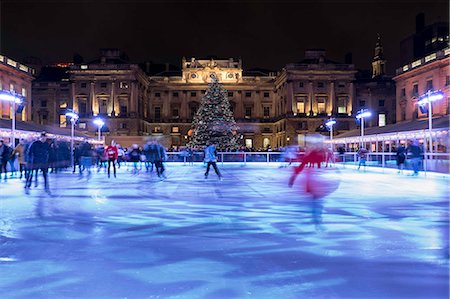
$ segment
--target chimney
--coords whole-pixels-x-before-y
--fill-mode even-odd
[[[169,63],[165,63],[165,71],[168,72],[169,70]]]
[[[145,64],[145,69],[147,74],[151,72],[150,71],[151,62],[148,62],[148,60]]]
[[[350,64],[354,63],[352,61],[352,54],[353,53],[349,52],[345,54],[345,56],[344,60],[345,64]]]
[[[424,29],[425,25],[425,17],[424,13],[419,13],[416,17],[416,33],[417,33]]]

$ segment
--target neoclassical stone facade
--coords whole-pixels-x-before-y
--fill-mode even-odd
[[[16,114],[16,121],[27,121],[31,120],[31,113],[32,103],[31,98],[32,88],[32,81],[34,78],[34,69],[17,62],[12,59],[2,55],[0,55],[0,91],[3,90],[10,92],[14,92],[24,97],[24,106],[22,111]],[[12,119],[11,103],[0,100],[0,118],[7,119]]]
[[[338,63],[328,59],[324,50],[306,50],[305,59],[297,63],[288,64],[278,73],[260,69],[244,70],[241,60],[208,58],[209,59],[182,58],[181,69],[175,70],[167,66],[158,72],[152,72],[149,63],[140,65],[129,63],[116,49],[103,49],[99,59],[89,63],[82,63],[65,66],[65,75],[50,82],[44,82],[43,77],[35,81],[33,99],[38,105],[43,99],[46,107],[38,107],[35,121],[40,121],[39,115],[47,113],[47,122],[66,126],[64,114],[67,109],[72,109],[80,114],[80,122],[76,130],[84,130],[95,133],[97,129],[91,120],[97,116],[105,119],[107,141],[113,138],[125,145],[136,142],[142,143],[149,136],[158,137],[167,146],[183,146],[190,140],[189,132],[193,118],[210,81],[210,75],[215,74],[227,92],[242,139],[242,145],[256,149],[270,147],[275,148],[292,144],[304,145],[304,135],[319,132],[327,134],[323,129],[323,122],[332,116],[338,121],[334,129],[336,134],[355,128],[354,113],[358,103],[356,69],[352,63]],[[47,84],[47,90],[40,85]]]

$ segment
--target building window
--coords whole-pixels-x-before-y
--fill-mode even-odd
[[[263,96],[265,97],[263,98],[269,98],[270,97],[270,93],[268,92],[264,92]]]
[[[338,98],[338,104],[337,102],[338,108],[338,113],[341,114],[346,114],[347,112],[346,102],[346,98]]]
[[[121,89],[128,89],[129,87],[128,83],[126,82],[120,82],[119,87]]]
[[[190,93],[191,97],[196,97],[197,96],[196,92],[192,92]]]
[[[14,84],[12,83],[10,83],[10,91],[14,91]]]
[[[80,100],[78,107],[79,105],[79,114],[81,115],[85,115],[87,112],[87,102],[86,100],[82,100],[81,102]]]
[[[305,113],[305,103],[302,101],[298,102],[297,103],[297,113]]]
[[[428,80],[426,84],[426,91],[433,90],[433,82],[432,80]]]
[[[249,106],[245,107],[245,118],[251,118],[252,112],[252,107],[247,107]]]
[[[127,105],[123,103],[120,105],[120,115],[125,116],[123,115],[127,115]]]
[[[61,114],[59,120],[60,120],[59,123],[60,127],[66,127],[67,125],[67,116],[66,118],[65,114]]]
[[[270,107],[264,107],[263,109],[263,113],[264,117],[270,117]]]
[[[233,92],[228,92],[228,97],[233,97]]]
[[[43,107],[43,108],[47,107],[47,101],[46,100],[42,100],[41,103],[41,107]]]
[[[404,97],[406,96],[406,90],[407,89],[403,88],[401,90],[401,96]]]
[[[324,87],[324,83],[322,82],[318,82],[318,88],[323,88]]]
[[[80,122],[79,124],[79,128],[82,129],[86,129],[86,123],[84,122]]]
[[[172,96],[174,97],[178,97],[179,95],[179,93],[177,92],[173,92]]]
[[[269,138],[265,137],[263,140],[263,148],[265,148],[265,149],[269,147],[270,146],[270,142]]]
[[[446,86],[450,85],[450,76],[446,76]]]
[[[27,88],[22,88],[21,91],[22,96],[25,97],[27,96],[26,89]]]
[[[345,114],[347,113],[347,109],[346,106],[338,106],[338,113],[341,114]]]
[[[172,111],[172,117],[174,118],[178,118],[179,116],[179,112],[178,108],[173,108]]]
[[[380,127],[385,126],[386,124],[386,115],[384,113],[380,113],[378,116],[378,123]]]
[[[66,101],[60,102],[60,106],[59,104],[60,109],[66,109],[68,106]]]
[[[81,88],[86,88],[87,87],[87,83],[81,83],[80,87],[81,85]]]
[[[318,112],[319,114],[323,114],[326,113],[325,108],[325,102],[318,102]]]
[[[252,140],[253,139],[247,138],[245,140],[245,146],[250,149],[253,147]]]
[[[418,89],[418,85],[416,82],[413,86],[413,88],[412,95],[414,96],[418,96],[419,91]]]
[[[174,126],[173,128],[172,126],[172,133],[179,133],[179,127],[178,126]]]
[[[302,88],[304,87],[304,83],[303,82],[299,82],[299,87]]]
[[[195,118],[194,117],[196,114],[198,109],[198,105],[196,103],[194,106],[193,104],[190,108],[190,114],[191,118]]]
[[[385,103],[385,100],[379,100],[379,105],[380,107],[384,107]]]
[[[161,133],[162,132],[161,127],[157,126],[155,127],[154,128],[153,132],[156,133]]]
[[[155,95],[155,97],[160,97],[162,95],[158,92],[156,92]]]
[[[105,82],[103,82],[99,85],[101,85],[101,88],[106,88],[107,87],[107,83]]]
[[[154,110],[154,115],[156,120],[159,120],[161,117],[161,107],[155,107]]]
[[[120,123],[119,126],[120,129],[127,129],[127,124],[125,123]]]
[[[345,83],[339,83],[338,86],[340,88],[345,88]]]
[[[251,97],[251,92],[245,92],[245,97]]]
[[[361,100],[359,103],[360,108],[361,107],[365,107],[366,103],[365,100]]]

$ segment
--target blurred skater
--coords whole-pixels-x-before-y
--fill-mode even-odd
[[[206,171],[204,175],[206,180],[207,178],[210,170],[211,164],[220,180],[222,180],[222,177],[220,172],[216,164],[217,162],[217,157],[216,159],[217,152],[216,147],[214,143],[210,143],[205,149],[205,156],[204,160],[206,164],[207,162],[207,167]]]

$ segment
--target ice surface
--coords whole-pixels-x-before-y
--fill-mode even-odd
[[[116,178],[108,179],[103,172],[93,174],[90,180],[68,173],[50,175],[51,197],[39,186],[25,196],[22,180],[13,179],[0,183],[0,298],[337,298],[449,298],[449,214],[448,181],[441,179],[366,172],[347,169],[324,171],[320,179],[340,184],[336,191],[316,201],[302,191],[301,175],[292,189],[287,187],[287,181],[292,169],[266,166],[219,165],[224,177],[220,182],[213,172],[206,181],[203,175],[205,169],[201,165],[189,166],[168,164],[167,180],[161,181],[155,175],[143,172],[134,176],[123,167]]]

